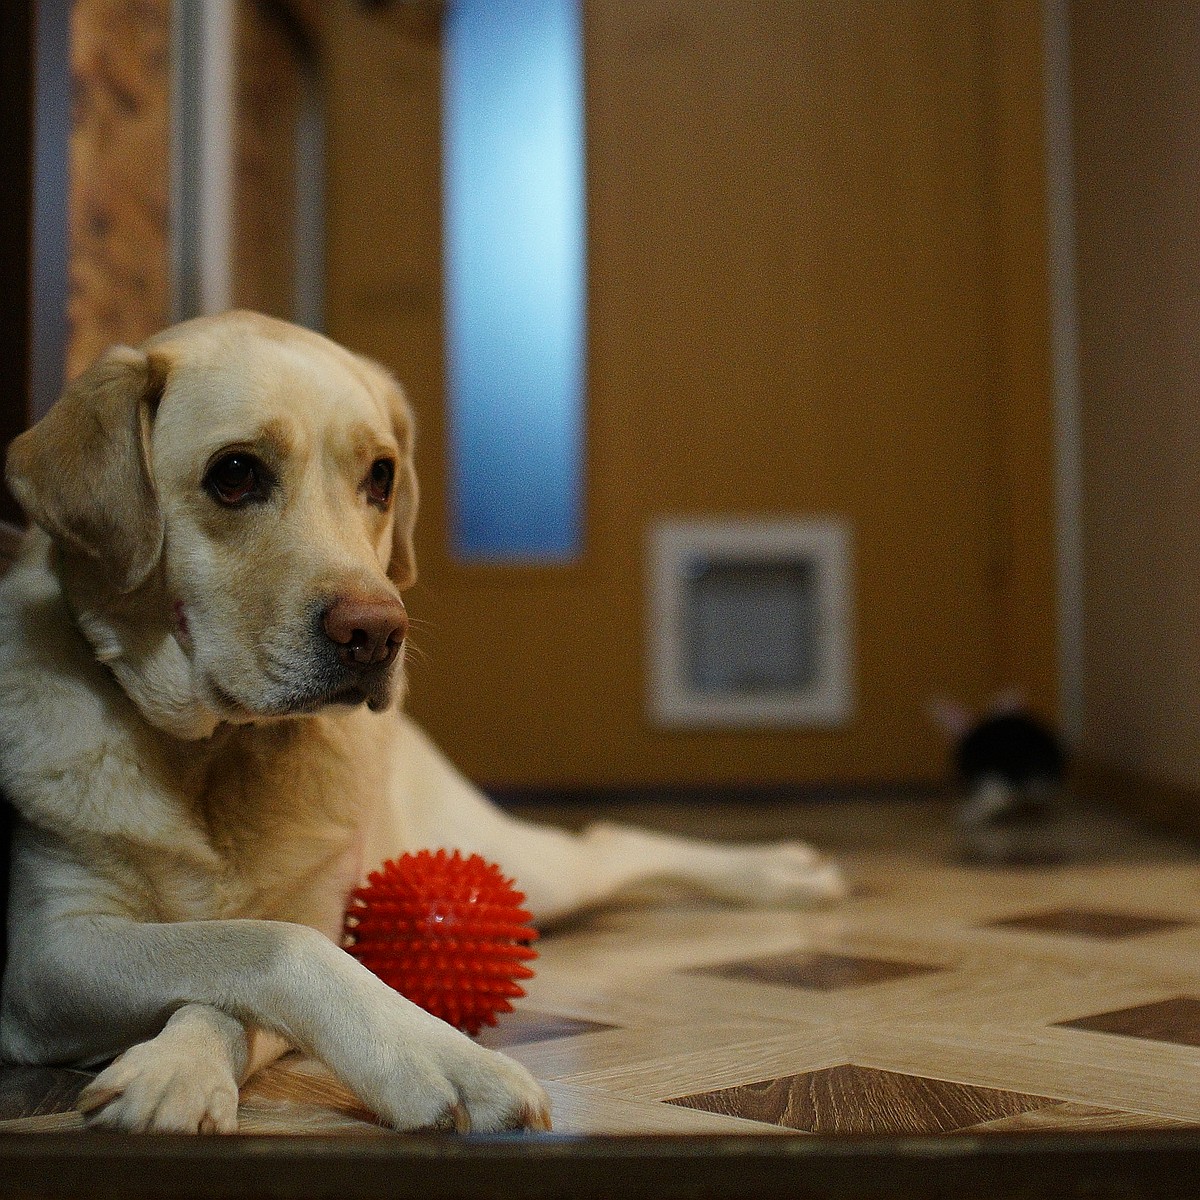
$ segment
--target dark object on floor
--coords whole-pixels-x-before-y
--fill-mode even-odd
[[[1060,861],[1071,852],[1061,822],[1065,801],[1066,750],[1054,730],[1026,709],[1018,697],[1010,696],[998,701],[987,715],[974,719],[962,707],[946,704],[936,706],[937,721],[953,740],[952,759],[965,796],[956,816],[967,858],[990,863],[1042,863]]]

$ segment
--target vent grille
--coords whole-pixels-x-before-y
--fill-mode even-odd
[[[852,712],[849,529],[844,521],[828,518],[758,520],[663,520],[651,529],[649,540],[650,683],[649,706],[652,718],[663,727],[828,726],[847,722]]]

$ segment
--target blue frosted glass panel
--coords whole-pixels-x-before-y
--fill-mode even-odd
[[[554,560],[572,557],[580,547],[584,394],[585,274],[582,61],[579,0],[453,0],[448,7],[444,67],[445,238],[452,485],[452,534],[457,554],[467,559]]]

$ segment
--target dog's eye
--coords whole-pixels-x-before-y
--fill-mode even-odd
[[[380,506],[386,506],[390,499],[394,480],[395,466],[392,460],[381,458],[374,462],[366,479],[365,486],[369,500]]]
[[[205,487],[220,503],[230,506],[237,505],[250,500],[264,498],[269,485],[269,476],[263,464],[251,454],[244,452],[232,452],[221,457],[211,466],[205,478]]]

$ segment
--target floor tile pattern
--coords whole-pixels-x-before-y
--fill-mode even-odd
[[[1009,1091],[978,1087],[849,1064],[675,1099],[669,1103],[770,1123],[818,1134],[893,1134],[944,1133],[1053,1105],[1053,1100]]]
[[[644,805],[603,815],[711,837],[806,839],[835,854],[845,865],[854,890],[839,904],[803,910],[728,909],[700,902],[613,906],[544,936],[526,999],[481,1040],[521,1061],[546,1085],[560,1133],[766,1133],[787,1137],[832,1133],[1032,1132],[1200,1127],[1195,1048],[1200,1042],[1200,859],[1194,849],[1139,832],[1104,814],[1084,813],[1070,858],[1056,866],[1005,868],[966,863],[955,843],[950,809],[937,801],[885,799],[790,806],[686,809]],[[321,1066],[293,1057],[260,1074],[244,1088],[239,1122],[244,1133],[320,1131],[386,1137],[361,1104]],[[85,1073],[0,1071],[0,1130],[79,1129],[72,1102]],[[550,815],[569,825],[595,814],[575,809]]]
[[[1051,934],[1060,934],[1099,939],[1119,939],[1160,932],[1167,929],[1187,927],[1189,921],[1132,912],[1116,912],[1085,908],[1069,907],[1000,919],[987,923],[993,927],[1004,927]]]
[[[512,1046],[576,1036],[613,1028],[601,1022],[579,1020],[523,1008],[497,1020],[497,1025],[482,1029],[478,1041],[492,1049],[501,1049]]]
[[[795,952],[700,968],[694,973],[729,979],[742,979],[767,984],[830,991],[846,987],[880,982],[943,969],[915,963],[899,962],[870,957],[817,952]]]
[[[1181,996],[1153,1003],[1121,1009],[1056,1023],[1062,1027],[1080,1029],[1189,1046],[1200,1047],[1200,998]]]
[[[77,1095],[92,1077],[86,1072],[56,1068],[8,1068],[0,1071],[0,1127],[6,1121],[47,1115],[73,1110]]]

